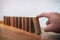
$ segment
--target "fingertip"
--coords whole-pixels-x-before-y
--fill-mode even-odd
[[[47,28],[44,28],[45,33],[46,32],[47,32],[51,31]]]
[[[36,18],[39,18],[39,15],[37,15]]]
[[[51,15],[48,13],[41,13],[41,14],[36,16],[37,18],[46,17],[46,18],[50,18]]]

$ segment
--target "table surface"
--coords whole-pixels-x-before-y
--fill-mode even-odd
[[[49,32],[45,32],[41,31],[43,32],[39,35],[34,34],[32,33],[26,32],[16,28],[9,26],[5,26],[7,25],[0,24],[0,28],[4,29],[5,30],[9,30],[7,31],[18,33],[15,35],[19,35],[17,34],[21,35],[17,38],[21,38],[21,40],[60,40],[60,34]],[[13,33],[12,35],[14,36]],[[12,38],[13,38],[13,37],[12,36]]]

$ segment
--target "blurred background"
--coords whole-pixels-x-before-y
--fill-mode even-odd
[[[59,12],[60,14],[60,0],[0,0],[0,20],[3,20],[3,16],[22,16],[26,17],[24,16],[30,17],[34,17],[44,12],[53,12],[51,11],[55,12]],[[45,24],[48,19],[46,18],[41,18],[39,19],[41,27],[42,28],[43,28],[47,25]]]

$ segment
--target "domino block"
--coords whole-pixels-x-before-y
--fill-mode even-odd
[[[10,17],[7,17],[8,23],[9,27],[10,25]]]
[[[22,17],[18,17],[18,28],[21,29],[22,29]]]
[[[26,17],[25,20],[26,23],[24,24],[26,25],[25,28],[26,31],[29,32],[29,17]]]
[[[25,21],[26,23],[25,17],[22,17],[22,30],[25,30],[25,24],[26,26]]]
[[[12,16],[10,19],[10,26],[13,26],[14,23],[12,22],[14,21]]]
[[[7,16],[5,17],[6,21],[6,25],[8,25],[8,20]]]
[[[29,18],[29,32],[34,33],[35,33],[34,25],[33,21],[33,17],[31,18]]]
[[[3,18],[3,22],[5,25],[5,15]]]
[[[18,28],[18,17],[15,17],[15,27]]]
[[[35,31],[35,32],[38,36],[41,32],[41,28],[40,27],[38,18],[33,18],[34,25]]]
[[[12,18],[13,25],[11,25],[15,27],[15,17]]]

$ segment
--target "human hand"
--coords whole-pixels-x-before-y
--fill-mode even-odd
[[[59,14],[55,12],[52,12],[48,13],[42,13],[42,14],[37,16],[37,18],[45,17],[49,19],[48,20],[46,23],[47,27],[44,28],[44,31],[47,32],[53,32],[60,33],[60,14]]]

